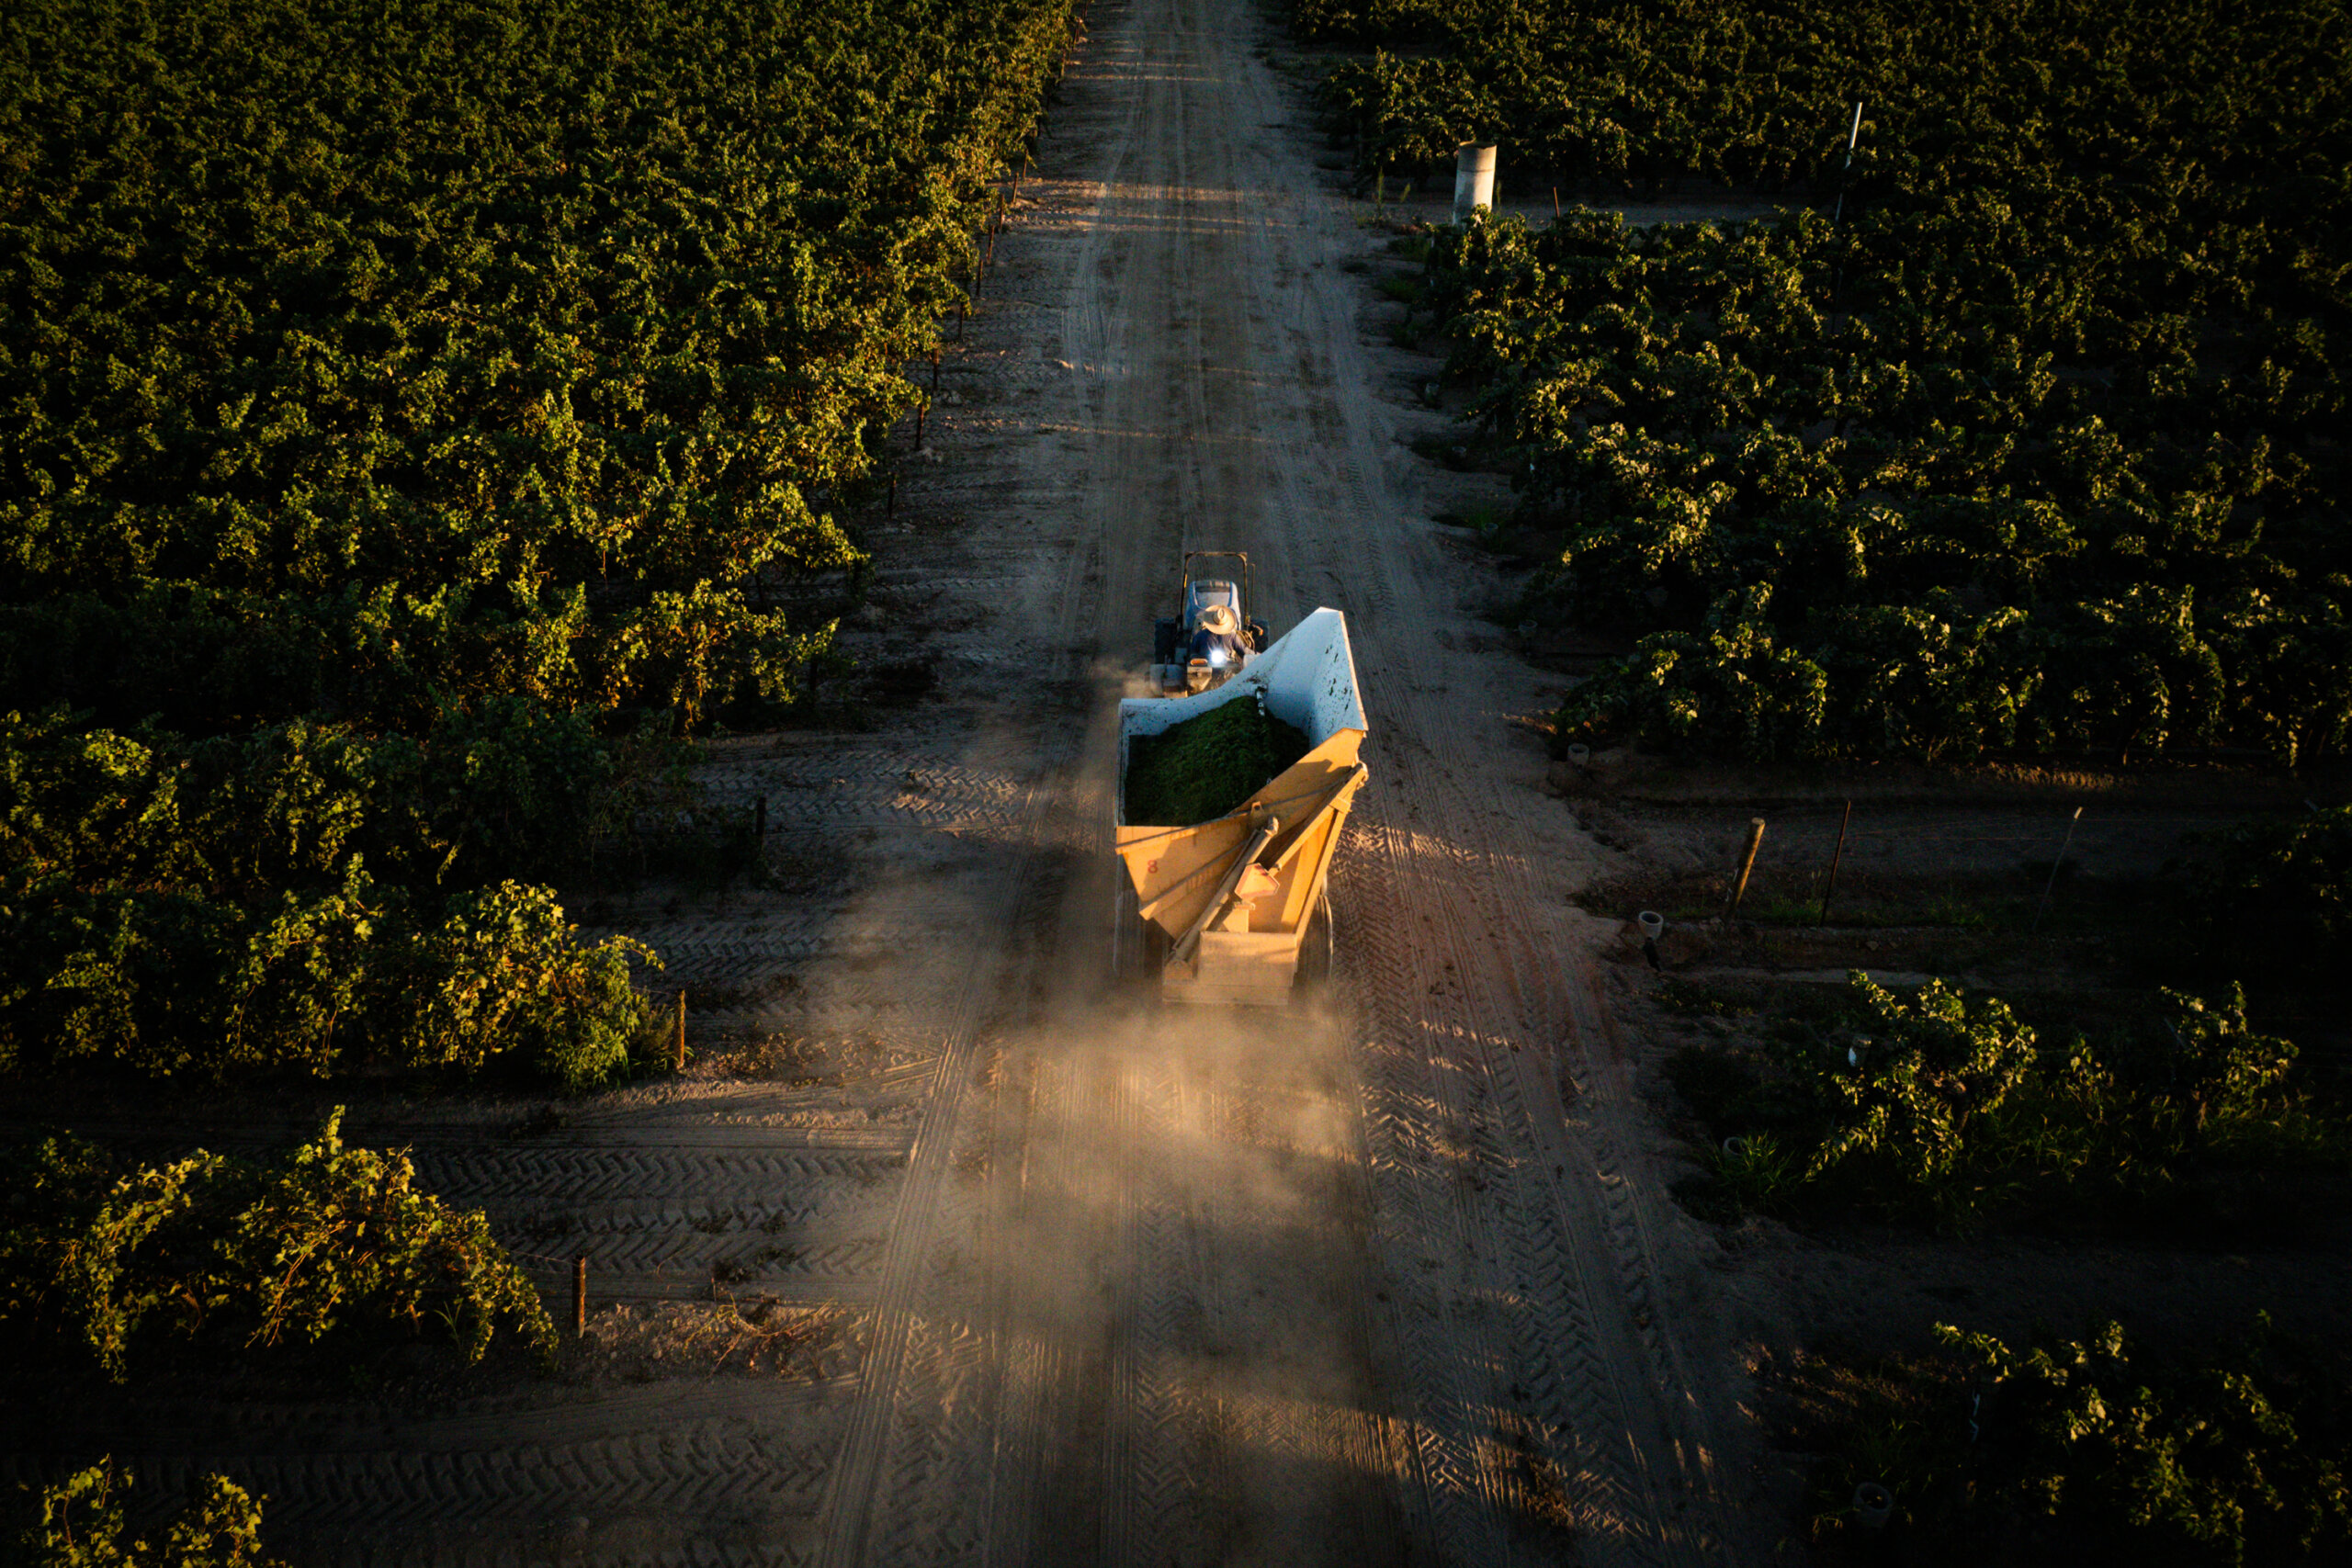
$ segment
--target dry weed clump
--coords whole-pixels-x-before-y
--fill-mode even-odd
[[[586,1331],[584,1372],[636,1382],[685,1374],[820,1378],[851,1343],[849,1312],[836,1305],[793,1306],[764,1292],[739,1298],[723,1292],[718,1301],[619,1304],[591,1318]]]

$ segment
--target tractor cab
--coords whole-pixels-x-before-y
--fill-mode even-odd
[[[1151,679],[1155,690],[1168,696],[1210,690],[1239,672],[1268,645],[1268,628],[1250,615],[1250,582],[1249,557],[1238,552],[1186,552],[1177,615],[1156,619]],[[1236,570],[1237,576],[1209,575]]]

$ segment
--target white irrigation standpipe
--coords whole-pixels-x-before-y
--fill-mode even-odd
[[[1475,209],[1484,207],[1493,210],[1498,149],[1494,145],[1480,146],[1464,142],[1457,148],[1456,176],[1453,219],[1455,224],[1466,223]]]

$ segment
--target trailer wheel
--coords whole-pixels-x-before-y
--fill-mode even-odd
[[[1141,965],[1140,921],[1136,896],[1129,881],[1124,874],[1117,874],[1113,919],[1111,960],[1112,976],[1114,984],[1126,985],[1139,973]]]
[[[1115,894],[1112,946],[1113,980],[1117,987],[1139,987],[1156,978],[1159,964],[1164,958],[1166,939],[1154,925],[1141,917],[1138,900],[1132,885],[1122,871]]]
[[[1295,1005],[1313,1005],[1327,992],[1335,960],[1335,941],[1331,910],[1327,894],[1318,900],[1303,931],[1297,967],[1294,978],[1292,996]]]

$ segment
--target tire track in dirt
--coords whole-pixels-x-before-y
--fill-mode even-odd
[[[1396,1058],[1428,1066],[1396,1087],[1450,1134],[1448,1195],[1468,1285],[1484,1297],[1484,1310],[1454,1315],[1492,1334],[1508,1378],[1476,1375],[1442,1403],[1455,1409],[1520,1411],[1485,1433],[1467,1426],[1432,1438],[1452,1450],[1430,1478],[1439,1488],[1467,1484],[1491,1500],[1490,1516],[1515,1517],[1608,1544],[1625,1562],[1651,1562],[1693,1546],[1671,1522],[1675,1506],[1655,1490],[1647,1456],[1671,1448],[1644,1392],[1666,1371],[1656,1344],[1630,1345],[1624,1320],[1655,1323],[1638,1281],[1644,1256],[1626,1228],[1627,1212],[1588,1203],[1565,1176],[1577,1164],[1604,1189],[1623,1187],[1623,1175],[1594,1167],[1589,1150],[1570,1146],[1557,1095],[1539,1077],[1535,1094],[1515,1056],[1574,1044],[1557,998],[1562,966],[1580,984],[1575,949],[1532,953],[1526,933],[1557,924],[1555,911],[1532,895],[1521,874],[1539,852],[1511,840],[1510,815],[1462,787],[1453,763],[1470,755],[1458,710],[1431,674],[1448,662],[1436,615],[1412,613],[1415,584],[1397,582],[1381,598],[1402,610],[1394,627],[1371,635],[1367,705],[1390,728],[1380,782],[1394,786],[1360,811],[1360,832],[1342,871],[1378,889],[1366,915],[1406,925],[1376,980],[1372,1019],[1379,1035],[1408,1042]],[[1488,1561],[1509,1560],[1512,1540],[1496,1536],[1491,1518],[1454,1551]],[[1442,1166],[1404,1170],[1406,1184],[1426,1183]],[[1400,1144],[1400,1163],[1419,1152]]]
[[[922,1297],[938,1281],[940,1251],[951,1233],[941,1200],[951,1176],[952,1144],[987,1002],[994,986],[968,987],[924,1108],[889,1229],[890,1243],[879,1302],[873,1315],[860,1393],[835,1472],[827,1512],[831,1522],[821,1562],[842,1564],[899,1560],[888,1550],[912,1541],[978,1540],[954,1527],[968,1492],[929,1483],[965,1448],[953,1440],[954,1417],[967,1403],[946,1397],[969,1380],[980,1336],[968,1322],[953,1327],[937,1314],[921,1315]],[[1012,933],[1033,930],[1047,893],[1036,854],[1024,857],[1014,889]],[[1042,836],[1046,802],[1041,770],[1023,807],[1024,833],[1034,842]],[[1063,750],[1040,739],[1039,758],[1059,760]]]
[[[1463,652],[1465,615],[1431,596],[1461,580],[1431,547],[1373,444],[1396,427],[1370,396],[1374,378],[1355,332],[1353,290],[1319,267],[1354,252],[1340,203],[1310,194],[1270,219],[1261,269],[1306,263],[1285,325],[1309,381],[1340,389],[1306,409],[1313,441],[1287,445],[1271,477],[1283,491],[1276,522],[1300,579],[1344,582],[1379,761],[1334,878],[1362,996],[1367,1145],[1395,1280],[1424,1276],[1390,1319],[1408,1379],[1424,1382],[1415,1456],[1432,1530],[1451,1556],[1487,1562],[1544,1556],[1573,1533],[1590,1560],[1681,1561],[1718,1554],[1719,1531],[1682,1517],[1705,1481],[1687,1405],[1663,1409],[1649,1390],[1686,1403],[1690,1379],[1654,1286],[1656,1189],[1643,1195],[1627,1171],[1623,1085],[1591,1070],[1591,994],[1581,953],[1531,874],[1558,846],[1527,831],[1526,815],[1548,805],[1489,760],[1502,739],[1500,716],[1478,689],[1496,671]],[[1592,1110],[1570,1124],[1546,1063],[1556,1052]],[[1295,164],[1264,172],[1267,189],[1298,189]]]
[[[763,1201],[783,1193],[805,1193],[816,1183],[848,1182],[863,1192],[894,1177],[908,1162],[908,1140],[899,1135],[876,1147],[813,1148],[788,1154],[748,1155],[727,1152],[703,1156],[629,1150],[495,1148],[447,1151],[426,1145],[413,1150],[424,1184],[445,1197],[472,1202],[518,1203],[539,1198],[582,1205],[622,1199],[639,1202],[688,1195],[705,1201],[712,1213],[719,1204]]]
[[[1551,1043],[1573,1077],[1606,1094],[1616,1086],[1592,1065],[1575,1003],[1591,998],[1591,977],[1572,947],[1564,956],[1529,940],[1549,913],[1526,875],[1542,856],[1517,817],[1475,801],[1434,750],[1402,750],[1397,760],[1414,786],[1397,793],[1422,807],[1417,840],[1450,846],[1428,870],[1429,854],[1401,852],[1394,822],[1385,849],[1402,874],[1424,885],[1403,907],[1443,909],[1444,973],[1420,970],[1440,1003],[1458,988],[1464,1014],[1502,1021],[1506,1035],[1472,1032],[1464,1058],[1496,1101],[1510,1146],[1521,1152],[1502,1187],[1497,1217],[1514,1229],[1517,1258],[1539,1268],[1554,1235],[1576,1244],[1556,1299],[1584,1352],[1560,1372],[1580,1385],[1563,1432],[1573,1440],[1568,1459],[1602,1470],[1608,1483],[1600,1515],[1629,1547],[1676,1553],[1713,1550],[1712,1525],[1692,1533],[1680,1521],[1690,1489],[1704,1483],[1689,1440],[1648,1391],[1687,1399],[1688,1377],[1660,1320],[1648,1217],[1629,1169],[1618,1127],[1589,1115],[1567,1122],[1552,1075],[1532,1070],[1527,1051]],[[1451,716],[1434,706],[1430,691],[1403,689],[1390,700],[1423,734],[1441,733]],[[1555,1326],[1527,1324],[1529,1343],[1560,1344]]]
[[[421,1422],[382,1412],[405,1440],[396,1451],[382,1447],[383,1428],[345,1405],[242,1410],[225,1432],[217,1406],[141,1409],[141,1436],[114,1446],[117,1466],[136,1476],[142,1496],[188,1493],[209,1472],[223,1472],[266,1500],[271,1549],[294,1559],[391,1564],[544,1561],[552,1554],[736,1564],[801,1560],[829,1449],[821,1406],[832,1385],[733,1380],[682,1395],[672,1390],[520,1410],[508,1399],[480,1411]],[[17,1457],[0,1466],[0,1481],[29,1484],[47,1478],[49,1467]],[[699,1517],[707,1528],[698,1547],[665,1527],[679,1515]]]
[[[274,1540],[364,1529],[375,1533],[423,1537],[399,1557],[428,1561],[442,1548],[441,1532],[539,1517],[561,1499],[533,1496],[543,1466],[575,1474],[605,1514],[663,1513],[753,1505],[761,1514],[814,1516],[827,1456],[821,1448],[748,1440],[741,1422],[667,1422],[659,1432],[533,1449],[503,1443],[481,1449],[415,1452],[355,1469],[338,1453],[207,1456],[201,1468],[177,1456],[118,1455],[119,1461],[159,1491],[192,1490],[206,1469],[220,1469],[274,1500],[269,1515]]]
[[[1060,555],[1052,590],[1029,604],[1030,625],[1043,628],[1037,666],[1026,675],[1034,700],[1005,705],[1034,726],[1020,858],[996,932],[1003,946],[989,983],[966,988],[967,1012],[925,1124],[938,1123],[891,1233],[891,1257],[877,1334],[828,1508],[827,1563],[965,1561],[998,1556],[991,1498],[1008,1483],[1015,1489],[1044,1462],[1046,1423],[1012,1434],[982,1418],[1006,1407],[1006,1364],[989,1351],[1006,1343],[1005,1325],[989,1313],[1002,1303],[976,1267],[941,1269],[933,1260],[945,1235],[971,1246],[988,1205],[959,1199],[952,1224],[937,1211],[955,1159],[988,1159],[1001,1111],[979,1103],[959,1124],[961,1080],[968,1075],[983,1018],[976,1005],[985,994],[994,1005],[989,1020],[1003,1021],[1045,984],[1057,918],[1068,892],[1066,864],[1049,851],[1083,854],[1095,849],[1101,830],[1072,807],[1071,779],[1088,772],[1084,741],[1092,727],[1067,706],[1034,701],[1035,692],[1063,694],[1100,712],[1087,663],[1102,635],[1099,618],[1110,552],[1101,534],[1106,511],[1087,508]],[[1068,418],[1101,417],[1080,386],[1066,383],[1052,389]],[[1100,268],[1085,265],[1106,226],[1082,223],[1079,269],[1091,287]],[[1080,349],[1091,361],[1115,358],[1118,349],[1109,343]],[[1115,47],[1104,51],[1113,75],[1121,68]],[[893,1348],[895,1324],[905,1324],[903,1348]],[[1080,309],[1079,321],[1108,321]],[[1008,1437],[1026,1451],[1004,1454]],[[1067,503],[1057,494],[1036,506]]]

